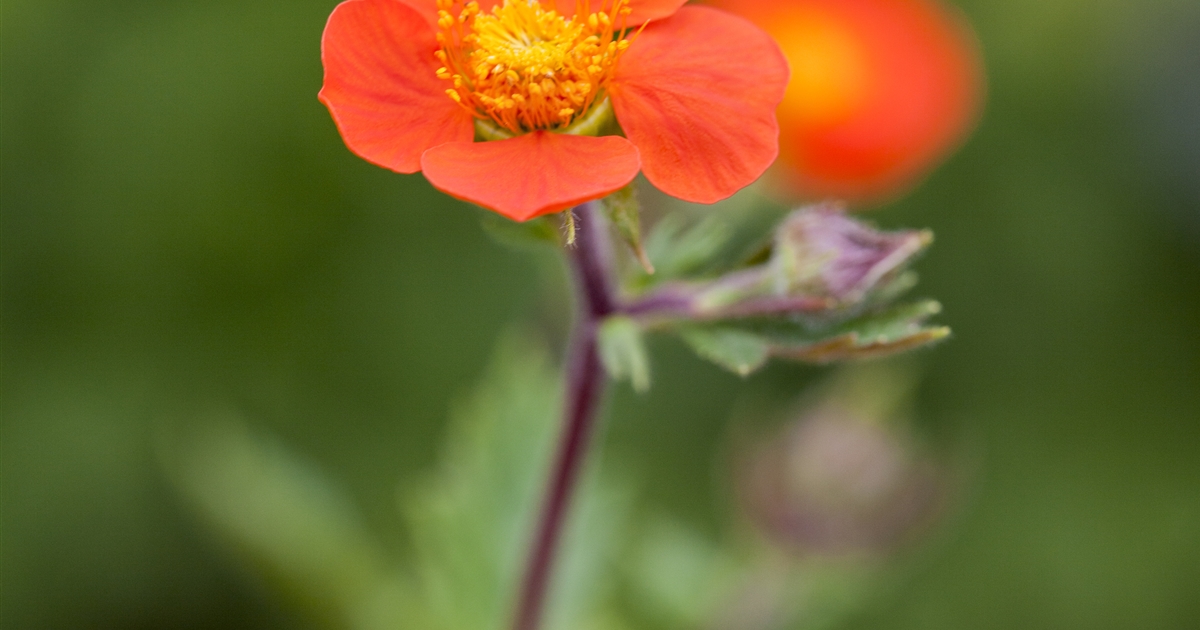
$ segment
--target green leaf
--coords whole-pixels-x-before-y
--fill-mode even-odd
[[[272,438],[254,434],[236,421],[224,419],[166,436],[160,441],[159,458],[174,484],[212,530],[289,601],[329,627],[350,629],[419,628],[422,616],[410,585],[385,564],[385,553],[366,530],[350,502],[312,466],[298,459]],[[406,625],[393,623],[402,619]]]
[[[715,276],[742,267],[769,250],[775,226],[788,209],[761,195],[751,186],[740,191],[730,198],[712,205],[691,204],[668,198],[662,200],[661,205],[674,208],[653,225],[646,238],[646,250],[656,266],[657,271],[653,278],[643,278],[645,285],[675,279],[696,279]]]
[[[602,362],[611,378],[618,381],[628,379],[636,392],[643,393],[649,390],[651,382],[650,364],[641,329],[631,318],[624,316],[613,316],[604,320],[598,331],[599,352]]]
[[[942,326],[925,326],[924,321],[942,309],[936,301],[928,300],[897,306],[860,316],[832,326],[786,318],[729,320],[707,325],[686,325],[677,330],[699,355],[739,374],[745,375],[759,369],[771,356],[812,363],[826,363],[855,359],[876,358],[931,344],[949,336],[950,328]]]
[[[732,327],[687,327],[680,330],[681,336],[699,356],[740,375],[745,376],[757,370],[765,364],[770,355],[770,346],[764,338],[751,332]]]
[[[698,273],[727,241],[731,235],[726,220],[714,213],[699,221],[692,221],[684,213],[672,213],[659,220],[646,238],[645,249],[651,260],[657,261],[655,277],[646,280],[655,282],[685,277]]]
[[[407,492],[403,507],[413,536],[422,586],[437,623],[429,630],[502,630],[511,622],[512,604],[522,577],[526,553],[560,425],[560,376],[541,343],[513,334],[504,340],[476,390],[454,407],[445,449],[437,469]],[[608,592],[606,584],[607,566],[618,544],[629,497],[621,484],[600,477],[590,468],[585,473],[564,537],[546,615],[546,629],[583,627],[598,613]],[[592,468],[599,459],[592,453]]]
[[[675,520],[659,517],[647,528],[631,557],[628,570],[635,600],[649,613],[670,627],[698,628],[711,626],[712,618],[718,607],[726,603],[740,574],[739,568],[726,549],[717,546]]]
[[[941,305],[932,299],[896,306],[857,317],[832,327],[813,329],[797,321],[783,320],[764,320],[743,323],[746,328],[764,337],[770,345],[772,356],[815,363],[826,363],[843,360],[880,357],[920,347],[946,338],[950,331],[948,327],[924,325],[925,320],[941,311]]]

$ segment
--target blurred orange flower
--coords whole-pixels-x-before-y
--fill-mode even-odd
[[[976,40],[964,18],[936,0],[710,0],[712,4],[743,14],[772,34],[780,44],[791,66],[792,77],[778,114],[781,131],[780,164],[777,181],[787,193],[807,197],[838,197],[860,203],[882,202],[905,191],[955,148],[975,123],[983,94],[983,71]]]

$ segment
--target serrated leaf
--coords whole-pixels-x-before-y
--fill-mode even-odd
[[[653,280],[709,278],[751,264],[755,258],[770,250],[774,227],[789,209],[759,193],[753,185],[743,189],[729,198],[712,205],[691,204],[671,198],[664,198],[659,204],[674,209],[662,217],[651,229],[646,240],[646,247],[658,270]]]
[[[940,303],[930,300],[890,307],[885,310],[857,317],[828,329],[814,331],[798,322],[786,320],[747,322],[748,328],[768,339],[772,356],[815,363],[827,363],[841,360],[879,357],[919,347],[943,339],[949,335],[949,328],[940,326],[925,326],[924,321],[941,310]]]
[[[765,338],[752,332],[731,327],[688,327],[680,330],[681,336],[699,356],[740,375],[745,376],[755,371],[764,365],[770,356],[770,346]]]
[[[779,348],[772,352],[778,357],[815,363],[826,363],[854,359],[877,358],[917,348],[943,339],[949,335],[950,331],[948,327],[936,327],[918,330],[898,338],[874,337],[865,337],[856,333],[851,333],[806,346]]]
[[[559,428],[561,379],[542,345],[525,337],[511,336],[503,341],[479,386],[453,410],[446,448],[436,471],[408,492],[403,506],[414,539],[424,592],[437,622],[432,628],[447,630],[501,630],[509,624],[512,604],[524,569],[524,561]],[[616,546],[629,496],[615,481],[599,479],[593,470],[586,472],[565,533],[546,613],[546,629],[580,627],[596,613],[606,593],[605,567]]]
[[[651,381],[650,363],[641,328],[634,320],[625,316],[613,316],[604,320],[598,331],[599,352],[602,362],[611,378],[618,381],[628,379],[636,392],[643,393],[649,390]]]
[[[655,276],[646,280],[653,282],[685,277],[699,272],[727,242],[731,235],[727,220],[719,215],[710,215],[699,221],[694,221],[682,213],[671,213],[657,222],[646,238],[645,249],[649,257],[657,263]]]
[[[946,338],[951,331],[945,326],[925,326],[924,321],[941,310],[937,301],[928,300],[893,307],[851,319],[834,326],[814,325],[803,320],[786,318],[729,320],[710,325],[691,325],[678,329],[681,335],[699,355],[739,374],[748,374],[759,368],[772,356],[786,359],[816,363],[827,363],[844,360],[880,357],[920,347]]]

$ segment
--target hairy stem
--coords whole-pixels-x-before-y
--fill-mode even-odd
[[[588,203],[576,208],[579,235],[575,245],[568,252],[578,307],[568,350],[563,426],[551,474],[544,494],[537,528],[531,543],[513,625],[514,630],[538,630],[559,542],[597,418],[605,382],[605,374],[599,359],[596,334],[599,323],[615,309],[615,301],[611,284],[611,251],[605,227],[594,204]]]

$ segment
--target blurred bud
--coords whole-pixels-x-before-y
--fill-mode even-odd
[[[926,231],[881,232],[844,215],[839,206],[827,204],[791,213],[777,231],[771,267],[775,292],[780,295],[795,295],[800,294],[831,297],[841,304],[858,302],[868,293],[896,275],[914,256],[932,242],[932,232]]]
[[[809,412],[785,428],[776,438],[757,449],[743,467],[739,487],[742,500],[752,519],[775,542],[800,552],[830,554],[853,552],[886,553],[923,531],[939,513],[943,496],[944,481],[934,463],[920,454],[907,435],[844,407],[828,404]]]
[[[788,59],[792,73],[785,97],[778,110],[780,129],[780,167],[774,172],[785,191],[808,198],[839,197],[858,202],[883,201],[904,191],[955,147],[975,123],[983,91],[982,66],[974,35],[964,19],[937,0],[709,0],[716,5],[746,16],[774,36]]]

